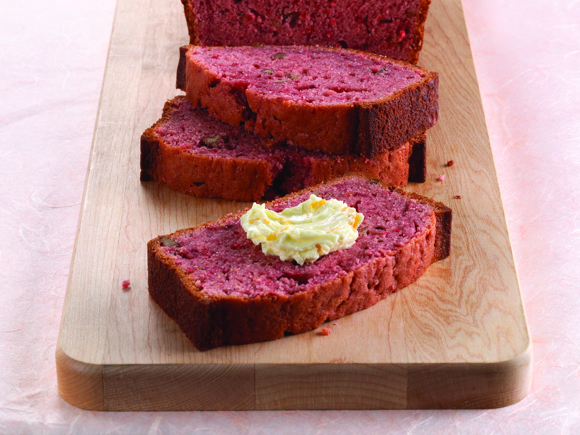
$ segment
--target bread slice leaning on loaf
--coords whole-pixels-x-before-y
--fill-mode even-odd
[[[333,198],[343,201],[364,215],[357,240],[350,248],[336,251],[304,265],[263,254],[261,248],[248,239],[240,223],[242,212],[228,215],[217,221],[156,238],[148,243],[148,274],[149,292],[153,300],[175,321],[198,350],[208,350],[219,346],[252,343],[277,339],[289,334],[299,334],[316,328],[326,321],[336,319],[369,307],[396,291],[416,281],[432,263],[449,256],[451,231],[451,209],[442,204],[421,196],[403,192],[366,177],[351,174],[265,204],[267,208],[277,211],[300,204],[314,194],[327,200]]]
[[[175,189],[196,196],[221,198],[240,201],[256,201],[265,197],[270,199],[308,187],[351,172],[360,172],[397,187],[405,186],[408,181],[425,182],[425,134],[421,135],[395,150],[386,151],[371,159],[351,154],[338,156],[288,146],[224,123],[211,117],[205,110],[195,108],[181,95],[165,103],[162,118],[143,133],[141,140],[141,180],[162,182]]]
[[[207,108],[210,114],[231,125],[243,125],[245,129],[297,147],[333,154],[353,153],[370,157],[398,148],[434,125],[438,118],[438,74],[422,68],[377,55],[358,51],[316,47],[283,46],[237,47],[210,47],[188,46],[182,48],[177,74],[177,86],[186,92],[187,99],[195,106]]]

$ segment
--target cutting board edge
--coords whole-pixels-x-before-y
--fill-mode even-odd
[[[97,364],[79,361],[67,355],[59,343],[56,352],[57,374],[59,393],[64,400],[79,408],[96,411],[170,411],[267,410],[427,409],[476,409],[505,407],[521,401],[531,390],[533,353],[531,341],[523,352],[509,360],[489,362],[460,363],[316,364],[153,364]],[[279,381],[290,375],[289,381]],[[343,394],[326,394],[339,391]]]
[[[104,411],[103,379],[103,374],[104,368],[102,364],[96,364],[80,361],[70,356],[63,350],[60,340],[57,343],[55,355],[56,363],[56,370],[58,390],[60,397],[73,406],[83,409],[97,411]]]

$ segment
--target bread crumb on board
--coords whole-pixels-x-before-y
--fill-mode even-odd
[[[327,336],[331,334],[332,332],[333,331],[329,328],[322,328],[320,332],[320,335]]]
[[[438,181],[442,182],[445,181],[445,175],[441,175],[437,178],[437,182]]]
[[[454,160],[450,160],[447,162],[447,166],[453,166],[455,164]]]
[[[454,198],[457,199],[461,199],[461,196],[459,195],[455,195]]]
[[[122,289],[125,290],[129,289],[131,285],[130,280],[124,280],[122,283]]]

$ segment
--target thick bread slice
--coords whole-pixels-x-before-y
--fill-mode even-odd
[[[242,201],[256,201],[264,197],[281,196],[351,172],[361,172],[394,186],[403,187],[410,181],[423,182],[425,174],[425,134],[394,150],[384,152],[371,159],[351,154],[338,156],[286,146],[246,131],[240,127],[234,127],[214,119],[203,110],[194,108],[183,95],[167,102],[164,108],[162,118],[143,133],[141,140],[141,180],[162,182],[177,190],[197,196],[221,198]]]
[[[298,204],[314,193],[326,199],[333,197],[355,207],[366,216],[359,229],[359,237],[352,247],[334,252],[304,266],[262,254],[260,247],[247,240],[239,222],[242,212],[227,216],[217,221],[156,238],[148,243],[148,269],[149,291],[152,298],[177,324],[199,351],[225,345],[250,343],[278,339],[285,335],[302,333],[318,327],[323,323],[372,306],[389,294],[414,282],[425,272],[430,264],[449,256],[451,231],[451,210],[444,205],[418,195],[408,194],[362,176],[352,175],[307,189],[269,203],[267,207],[277,211]]]
[[[292,0],[278,0],[274,2],[248,2],[225,0],[182,0],[190,37],[191,44],[210,46],[275,45],[302,45],[352,48],[383,55],[396,59],[416,63],[423,43],[424,25],[427,16],[430,0],[408,0],[404,2],[389,0],[340,0],[332,2],[325,0],[311,0],[304,2]]]
[[[356,153],[370,157],[397,148],[436,124],[438,116],[438,74],[425,69],[377,55],[357,51],[315,47],[210,47],[182,46],[176,85],[186,92],[187,98],[194,106],[207,108],[212,115],[232,125],[242,125],[248,130],[299,147],[334,154]]]

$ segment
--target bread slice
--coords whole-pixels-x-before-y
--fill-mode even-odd
[[[141,181],[156,180],[185,193],[205,197],[214,197],[242,201],[256,201],[262,198],[273,198],[332,179],[350,172],[361,172],[395,186],[405,186],[409,181],[425,182],[425,134],[394,150],[384,152],[371,159],[350,154],[338,156],[286,146],[214,119],[204,110],[195,108],[181,95],[166,103],[162,118],[143,134],[141,140]]]
[[[354,153],[372,157],[389,150],[395,149],[432,127],[438,119],[438,74],[418,67],[364,52],[315,47],[209,47],[189,46],[183,48],[177,74],[177,86],[186,92],[187,98],[194,106],[207,108],[212,115],[231,125],[242,125],[248,130],[302,148],[333,154]]]
[[[316,328],[326,321],[336,319],[371,306],[391,293],[412,283],[424,273],[430,264],[449,255],[451,231],[451,210],[443,204],[389,187],[378,181],[352,174],[296,193],[266,204],[267,208],[277,211],[294,206],[307,199],[313,193],[325,199],[335,198],[345,202],[364,215],[357,241],[350,248],[333,252],[303,266],[265,254],[248,239],[240,223],[242,212],[228,215],[217,221],[156,238],[148,243],[148,274],[149,292],[153,300],[175,321],[198,350],[205,350],[225,345],[250,343],[278,339],[285,335],[302,333]]]
[[[191,44],[210,46],[279,45],[316,45],[357,49],[379,54],[405,61],[416,63],[422,46],[425,20],[427,16],[430,0],[407,0],[403,2],[390,0],[312,0],[304,2],[292,0],[279,0],[275,2],[254,2],[223,0],[182,0],[189,32]]]

